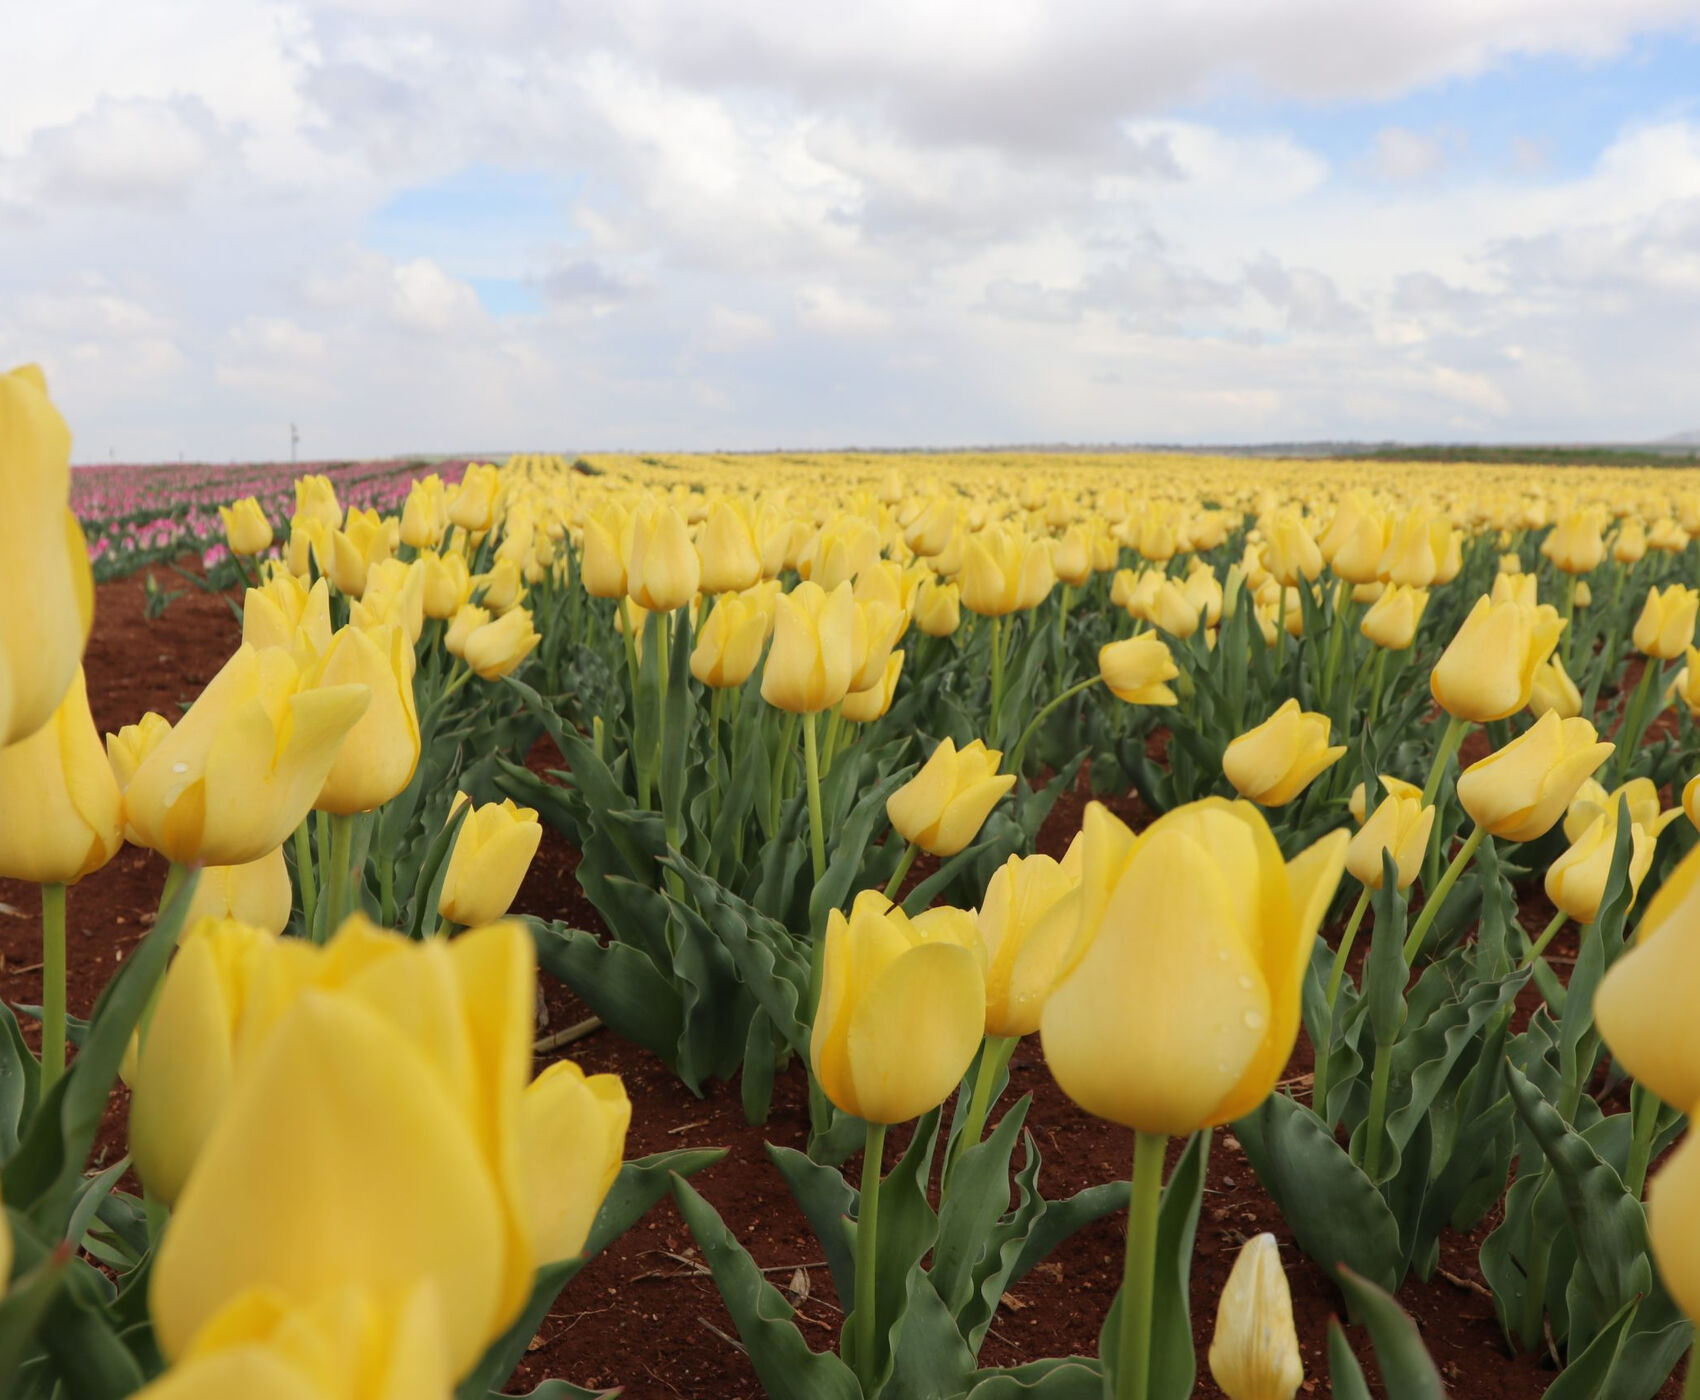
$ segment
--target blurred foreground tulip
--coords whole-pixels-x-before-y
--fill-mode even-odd
[[[255,861],[238,866],[209,866],[202,870],[184,922],[187,928],[202,918],[236,920],[274,935],[283,933],[292,912],[294,892],[282,847]]]
[[[1262,1233],[1248,1240],[1240,1250],[1221,1295],[1208,1357],[1210,1372],[1228,1400],[1292,1400],[1305,1377],[1293,1316],[1291,1295],[1274,1234]]]
[[[123,844],[122,797],[90,712],[84,675],[79,665],[50,721],[31,735],[0,750],[0,840],[0,877],[47,885],[72,885],[106,864]]]
[[[959,751],[948,736],[940,742],[918,773],[886,801],[887,815],[893,826],[907,841],[938,857],[954,856],[974,840],[994,805],[1015,785],[1015,775],[997,773],[1003,752],[990,749],[979,739]]]
[[[444,918],[466,926],[486,924],[502,917],[510,909],[542,839],[536,810],[519,807],[510,799],[469,810],[455,839],[439,897],[438,912]],[[450,811],[451,819],[469,799],[458,792]]]
[[[1691,1127],[1684,1142],[1664,1163],[1650,1189],[1647,1204],[1648,1236],[1662,1283],[1689,1319],[1700,1319],[1700,1136]],[[1689,1116],[1692,1124],[1700,1103],[1691,1105]],[[1692,1368],[1697,1363],[1692,1355],[1688,1363]]]
[[[1301,711],[1298,701],[1290,698],[1266,721],[1232,740],[1223,753],[1223,771],[1241,795],[1265,806],[1281,806],[1293,800],[1323,771],[1346,753],[1345,746],[1329,747],[1330,721],[1326,715]]]

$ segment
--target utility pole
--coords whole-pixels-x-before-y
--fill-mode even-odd
[[[298,430],[295,424],[291,423],[290,428],[291,450],[291,462],[294,466],[297,461],[297,454],[299,439],[299,435]]]

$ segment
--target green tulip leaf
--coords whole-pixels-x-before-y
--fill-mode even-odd
[[[1098,1362],[1091,1358],[1068,1357],[1046,1359],[1008,1370],[992,1370],[976,1373],[974,1386],[967,1392],[966,1400],[1102,1400],[1105,1382]]]
[[[527,919],[536,943],[539,967],[572,988],[584,1003],[616,1033],[673,1064],[683,1030],[684,1011],[679,990],[643,951],[622,942],[599,943],[593,934],[563,925]]]
[[[855,1272],[854,1247],[850,1222],[855,1213],[859,1194],[836,1167],[820,1164],[801,1152],[769,1143],[765,1148],[770,1159],[779,1170],[822,1247],[837,1294],[842,1299],[853,1299]]]
[[[1358,1362],[1344,1331],[1337,1319],[1330,1318],[1327,1330],[1331,1400],[1371,1400],[1371,1394],[1361,1366]]]
[[[1011,1159],[1031,1102],[1031,1095],[1025,1095],[1007,1111],[992,1133],[983,1142],[964,1148],[949,1168],[939,1216],[938,1238],[934,1250],[931,1273],[933,1284],[953,1315],[961,1314],[975,1290],[975,1266],[984,1256],[996,1225],[1006,1211]]]
[[[0,1165],[15,1152],[39,1101],[40,1065],[26,1044],[15,1016],[10,1008],[0,1002]]]
[[[892,1362],[889,1377],[877,1392],[881,1400],[932,1400],[936,1397],[960,1395],[968,1386],[975,1360],[963,1339],[952,1312],[938,1292],[928,1272],[918,1262],[910,1269],[904,1303],[891,1332]]]
[[[1445,1400],[1445,1388],[1414,1321],[1399,1306],[1390,1294],[1343,1265],[1338,1268],[1339,1281],[1353,1312],[1368,1328],[1388,1400]]]

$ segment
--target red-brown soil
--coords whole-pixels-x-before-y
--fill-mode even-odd
[[[758,1398],[760,1386],[683,1221],[668,1200],[577,1277],[549,1317],[511,1388],[520,1392],[553,1375],[584,1385],[619,1386],[634,1400],[662,1397]],[[801,1148],[808,1132],[804,1079],[797,1065],[776,1084],[773,1115],[762,1128],[746,1125],[735,1085],[716,1085],[699,1101],[654,1057],[602,1030],[570,1048],[585,1071],[620,1073],[634,1106],[628,1156],[684,1147],[723,1145],[730,1156],[694,1180],[778,1286],[791,1292],[804,1333],[816,1350],[834,1346],[843,1319],[818,1247],[761,1146],[764,1140]],[[225,599],[191,590],[152,622],[144,616],[142,582],[134,578],[100,585],[95,630],[85,660],[94,719],[103,731],[191,700],[236,644],[240,630]],[[1252,1234],[1271,1229],[1282,1242],[1308,1378],[1300,1394],[1326,1396],[1325,1327],[1342,1302],[1320,1269],[1301,1255],[1226,1129],[1216,1130],[1191,1288],[1202,1397],[1218,1396],[1204,1362],[1218,1297],[1239,1245]],[[1400,1295],[1455,1394],[1473,1400],[1530,1400],[1544,1393],[1556,1373],[1532,1358],[1507,1356],[1476,1262],[1478,1234],[1444,1240],[1440,1272],[1429,1283],[1408,1282]],[[1012,1292],[983,1351],[985,1364],[1009,1364],[1049,1354],[1091,1351],[1120,1276],[1125,1226],[1114,1217],[1081,1232]],[[70,1006],[85,1016],[118,961],[144,932],[165,872],[157,856],[129,848],[69,895]],[[1045,1194],[1054,1198],[1129,1172],[1130,1134],[1082,1114],[1050,1081],[1036,1037],[1021,1044],[1010,1069],[1015,1090],[1035,1094],[1029,1121],[1043,1154]],[[0,880],[0,995],[13,1004],[40,1000],[38,898],[34,888]],[[596,930],[600,922],[573,877],[578,853],[549,830],[515,908]],[[1079,825],[1085,789],[1062,797],[1041,835],[1041,848],[1058,855]],[[547,1029],[565,1028],[587,1014],[566,987],[546,985]],[[109,1114],[99,1150],[110,1158],[122,1151],[122,1089]],[[1311,1051],[1302,1039],[1286,1077],[1301,1095],[1308,1087]],[[1536,890],[1523,911],[1524,925],[1538,932],[1550,911]],[[1136,797],[1111,803],[1129,821],[1145,820]],[[1576,947],[1561,935],[1551,957],[1561,969]],[[1369,1356],[1361,1333],[1352,1329],[1360,1355]]]

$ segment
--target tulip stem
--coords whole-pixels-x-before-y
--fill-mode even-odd
[[[989,739],[995,744],[999,736],[1004,684],[1004,670],[1002,617],[993,615],[990,619],[990,709]]]
[[[1700,1400],[1700,1345],[1690,1348],[1683,1394],[1683,1400]]]
[[[1383,687],[1387,648],[1376,646],[1371,676],[1370,698],[1366,713],[1365,729],[1373,728],[1378,715]]]
[[[810,820],[810,842],[814,884],[818,886],[824,878],[826,863],[824,828],[820,787],[820,767],[816,736],[817,714],[810,712],[803,717],[806,781]]]
[[[437,697],[437,704],[441,705],[457,692],[473,677],[474,671],[462,661],[461,665],[465,668],[453,673],[449,680]]]
[[[1371,1095],[1365,1140],[1363,1170],[1371,1182],[1377,1184],[1385,1128],[1386,1108],[1390,1077],[1393,1042],[1377,1043],[1372,1073]]]
[[[1323,1041],[1315,1047],[1312,1109],[1325,1123],[1329,1121],[1326,1111],[1326,1101],[1328,1089],[1328,1059],[1333,1039],[1335,1007],[1351,950],[1371,901],[1373,891],[1365,885],[1353,909],[1335,955],[1326,989],[1326,1019]]]
[[[1656,692],[1664,668],[1658,658],[1647,655],[1640,679],[1627,705],[1616,738],[1617,748],[1613,758],[1613,769],[1616,783],[1621,784],[1647,725],[1647,702]]]
[[[876,1334],[876,1279],[880,1183],[886,1124],[870,1122],[866,1126],[865,1149],[857,1216],[854,1309],[848,1324],[851,1356],[847,1358],[861,1383],[864,1395],[872,1395],[877,1377],[875,1350]]]
[[[1121,1314],[1114,1394],[1116,1400],[1146,1400],[1149,1395],[1154,1283],[1162,1178],[1167,1139],[1163,1134],[1136,1132],[1123,1283],[1120,1296]]]
[[[1559,910],[1533,944],[1529,951],[1519,964],[1519,971],[1532,967],[1567,920],[1568,916],[1563,910]]]
[[[294,844],[296,871],[300,889],[304,928],[307,936],[311,937],[317,905],[317,886],[312,857],[309,818],[305,816],[294,832]]]
[[[330,830],[330,858],[329,887],[326,926],[326,937],[333,936],[350,911],[352,874],[352,843],[354,819],[350,815],[328,814]]]
[[[1632,1199],[1640,1199],[1644,1188],[1660,1111],[1659,1097],[1638,1082],[1631,1085],[1632,1138],[1624,1181],[1625,1189]]]
[[[1432,805],[1439,788],[1446,765],[1458,750],[1469,727],[1469,721],[1455,716],[1449,716],[1447,725],[1436,751],[1422,794],[1422,806]]]
[[[1560,647],[1561,660],[1567,673],[1572,669],[1575,602],[1578,576],[1566,571],[1566,585],[1564,595],[1564,604],[1561,615],[1565,624],[1561,634]]]
[[[1477,824],[1472,830],[1424,904],[1404,946],[1404,959],[1408,967],[1412,964],[1447,897],[1486,836],[1486,830]]]
[[[66,885],[59,883],[48,883],[41,887],[42,909],[43,983],[42,1019],[41,1094],[45,1094],[64,1072],[66,1054]]]
[[[951,1174],[963,1152],[981,1142],[997,1079],[1005,1072],[1020,1037],[988,1035],[984,1042],[968,1112],[961,1129],[951,1147],[946,1164],[943,1189],[948,1190]]]
[[[891,878],[884,890],[884,897],[895,904],[898,891],[920,852],[920,848],[916,842],[909,841]]]
[[[1051,701],[1038,712],[1025,728],[1012,751],[1007,767],[1009,772],[1019,776],[1026,748],[1048,716],[1066,701],[1101,681],[1101,674],[1095,674],[1070,687]]]

